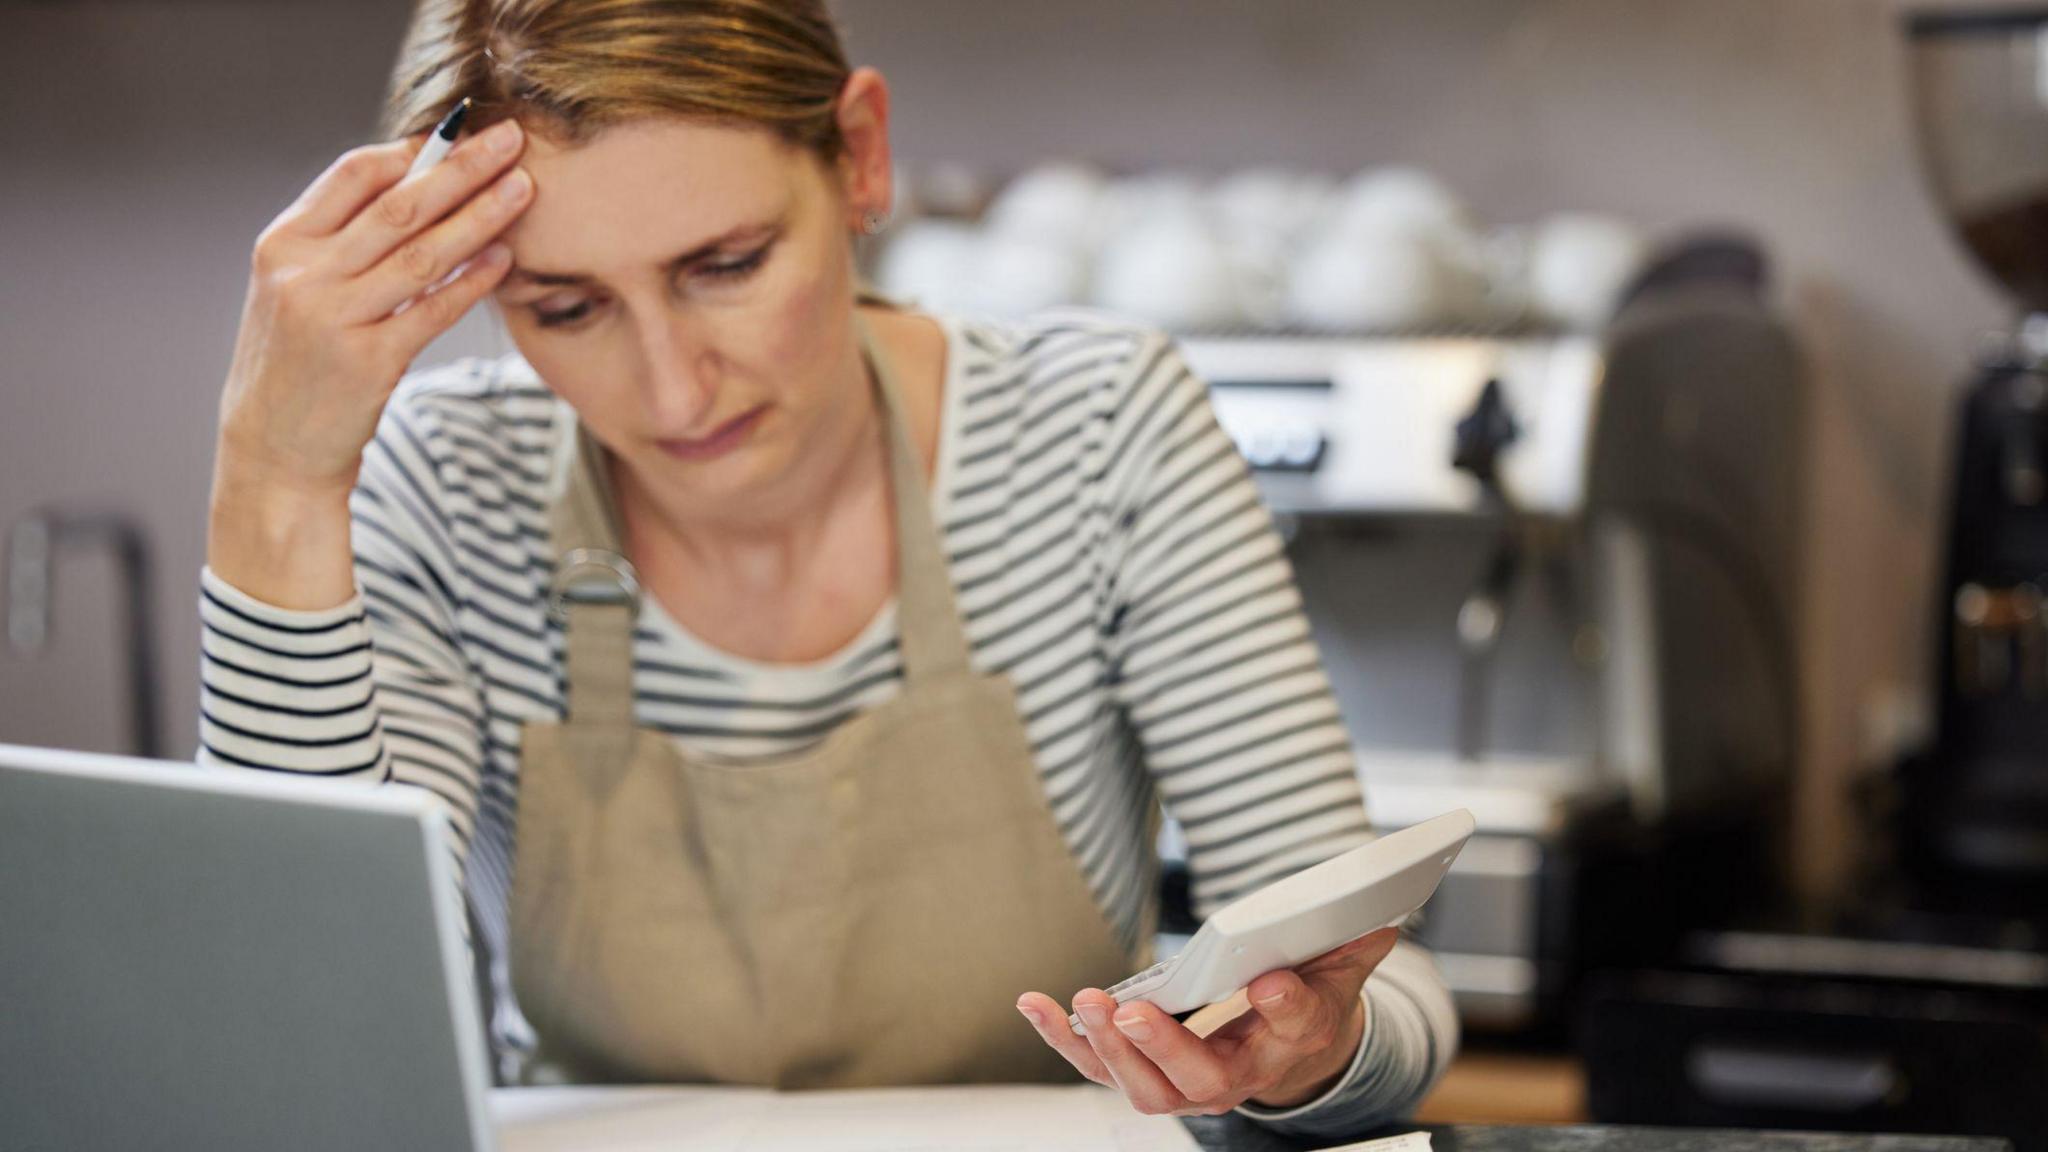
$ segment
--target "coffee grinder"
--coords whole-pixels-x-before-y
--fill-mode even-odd
[[[1916,884],[2029,898],[2048,890],[2048,597],[2048,7],[1928,11],[1908,18],[1911,72],[1923,155],[1933,189],[1961,240],[2018,305],[2018,322],[1988,350],[1963,394],[1954,453],[1946,554],[1938,607],[1935,740],[1930,748],[1903,765],[1899,828],[1900,862]]]

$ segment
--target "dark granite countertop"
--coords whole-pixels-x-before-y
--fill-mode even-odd
[[[1981,1138],[1595,1126],[1423,1126],[1432,1135],[1432,1152],[2010,1152],[2011,1145],[2004,1140]],[[1302,1152],[1340,1146],[1353,1141],[1299,1142],[1277,1137],[1237,1117],[1191,1119],[1187,1125],[1208,1152]],[[1415,1129],[1395,1128],[1384,1136]]]

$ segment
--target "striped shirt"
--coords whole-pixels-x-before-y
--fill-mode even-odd
[[[1214,418],[1205,389],[1163,334],[1069,309],[1011,323],[940,316],[948,349],[932,504],[977,669],[1011,681],[1053,814],[1098,903],[1126,947],[1156,920],[1156,870],[1147,817],[1159,801],[1184,834],[1197,914],[1370,837],[1349,742],[1318,659],[1284,551],[1249,472]],[[522,725],[563,717],[563,633],[544,608],[552,568],[547,516],[574,439],[574,416],[515,354],[414,372],[398,389],[366,454],[351,504],[358,598],[329,612],[289,612],[251,599],[209,572],[203,574],[202,756],[220,764],[403,783],[432,791],[450,813],[467,898],[492,972],[494,1044],[504,1053],[531,1046],[505,966]],[[763,664],[724,653],[690,634],[648,598],[634,634],[635,718],[697,756],[738,764],[795,753],[902,687],[894,602],[836,654],[804,665]],[[1269,1123],[1319,1134],[1404,1111],[1434,1079],[1456,1041],[1446,993],[1426,955],[1407,943],[1367,986],[1370,1044],[1330,1096]]]

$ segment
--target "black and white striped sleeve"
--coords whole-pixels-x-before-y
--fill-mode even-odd
[[[361,596],[329,611],[287,612],[248,597],[207,569],[201,576],[201,759],[218,765],[381,780],[386,776],[382,738],[377,726],[371,648]]]
[[[1197,915],[1291,872],[1366,842],[1371,837],[1350,743],[1320,662],[1282,543],[1245,463],[1215,419],[1206,388],[1164,336],[1137,357],[1136,375],[1120,403],[1113,487],[1115,591],[1111,645],[1118,693],[1165,806],[1185,832]]]
[[[1119,701],[1135,730],[1163,804],[1185,832],[1196,913],[1201,916],[1266,883],[1366,842],[1371,834],[1349,739],[1315,647],[1288,559],[1248,468],[1215,419],[1206,387],[1163,335],[1141,350],[1116,423],[1110,493],[1115,578],[1112,646]],[[1443,981],[1420,946],[1405,942],[1365,987],[1369,1029],[1348,1074],[1321,1099],[1289,1111],[1242,1110],[1273,1127],[1306,1134],[1335,1135],[1405,1116],[1433,1083],[1456,1044],[1456,1022]]]
[[[365,457],[351,501],[351,528],[358,596],[339,608],[318,612],[285,611],[245,595],[208,570],[202,574],[202,759],[220,765],[419,785],[443,800],[457,834],[458,859],[465,859],[474,827],[482,754],[482,688],[456,642],[463,584],[445,519],[442,466],[433,459],[421,415],[396,402],[387,410]]]

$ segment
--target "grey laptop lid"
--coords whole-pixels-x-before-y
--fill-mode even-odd
[[[0,745],[0,1150],[201,1148],[216,1152],[433,1149],[483,1151],[490,1148],[484,1055],[444,819],[426,795],[414,791]]]

